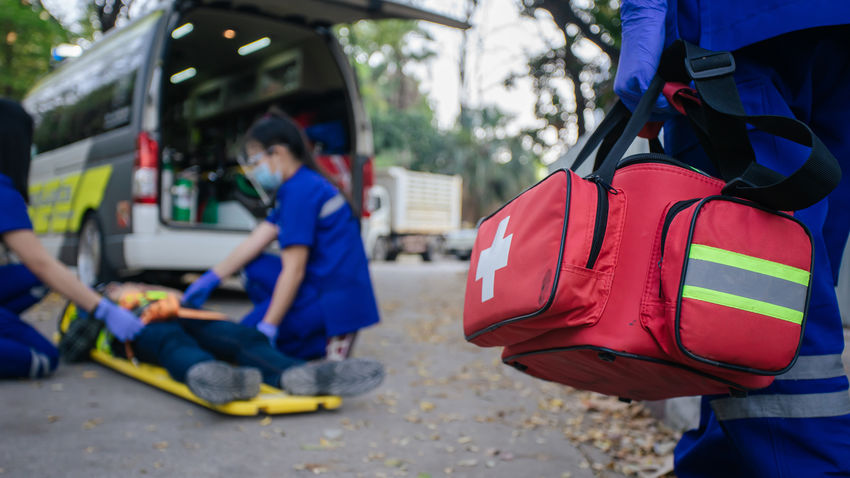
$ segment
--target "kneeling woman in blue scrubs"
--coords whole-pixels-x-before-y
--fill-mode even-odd
[[[359,222],[345,198],[321,173],[298,126],[288,118],[269,114],[255,123],[245,135],[246,172],[264,189],[276,197],[275,208],[246,240],[231,252],[225,260],[213,267],[187,288],[183,301],[187,306],[200,307],[220,280],[244,268],[246,290],[256,307],[241,321],[244,325],[258,328],[284,354],[308,360],[318,358],[339,359],[347,357],[355,331],[380,321],[369,274],[367,261],[359,230]],[[280,257],[262,252],[277,238],[281,251]]]
[[[21,313],[44,297],[48,287],[70,299],[82,310],[91,312],[97,318],[105,322],[108,329],[121,341],[133,339],[143,327],[138,318],[103,297],[79,281],[74,274],[47,252],[33,232],[27,209],[27,185],[33,124],[31,118],[18,103],[0,98],[0,378],[45,377],[57,367],[59,354],[56,348],[32,327],[20,319]]]

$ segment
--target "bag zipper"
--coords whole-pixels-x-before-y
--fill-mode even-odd
[[[679,201],[673,204],[665,216],[665,219],[662,228],[662,232],[660,248],[661,253],[660,258],[657,264],[660,271],[662,266],[664,253],[668,230],[675,216],[686,209],[699,200],[699,198]],[[663,298],[661,284],[661,276],[659,273],[659,298]]]
[[[714,177],[706,173],[685,163],[679,161],[667,155],[658,153],[641,153],[626,158],[616,167],[619,169],[629,165],[645,163],[662,163],[677,166],[697,173],[709,177]]]
[[[616,190],[606,184],[597,176],[592,176],[588,178],[596,184],[598,197],[595,222],[591,248],[586,266],[587,269],[592,269],[600,253],[607,227],[608,211],[609,208],[607,195],[609,191],[613,194],[617,194]]]

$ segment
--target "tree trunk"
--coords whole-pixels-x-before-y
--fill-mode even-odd
[[[460,121],[461,127],[465,127],[469,126],[468,110],[469,105],[468,100],[469,93],[467,79],[467,72],[468,30],[463,30],[459,56],[459,79],[460,83],[459,92],[460,114]],[[468,24],[478,6],[478,0],[466,0],[466,21]]]
[[[13,65],[14,54],[13,53],[13,45],[7,42],[6,36],[3,36],[0,40],[2,42],[3,52],[3,67],[5,71],[10,72],[15,71]],[[16,96],[10,81],[5,87],[3,92],[3,96],[8,97],[12,97]],[[13,31],[13,26],[7,22],[4,22],[4,27],[2,31],[9,32]]]
[[[565,47],[565,54],[564,63],[567,74],[572,78],[574,96],[576,107],[575,111],[579,138],[586,133],[586,125],[584,115],[584,110],[587,106],[588,102],[581,89],[581,82],[580,77],[581,69],[578,65],[578,60],[573,57],[569,51],[569,47]]]
[[[123,7],[129,7],[133,0],[104,0],[103,5],[96,5],[96,9],[101,28],[101,32],[105,33],[114,27]]]
[[[619,50],[613,46],[604,41],[599,33],[595,33],[591,30],[590,25],[580,18],[569,5],[568,2],[560,0],[539,0],[536,7],[545,9],[551,13],[556,23],[564,32],[567,39],[566,28],[569,24],[575,24],[581,31],[582,35],[594,42],[600,49],[610,57],[612,64],[617,64],[619,57]]]

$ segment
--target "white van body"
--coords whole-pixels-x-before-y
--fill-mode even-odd
[[[364,19],[399,18],[428,20],[464,29],[467,25],[445,17],[389,1],[357,0],[284,0],[182,1],[166,2],[145,16],[106,35],[78,58],[67,61],[40,81],[25,98],[24,105],[35,119],[34,156],[30,173],[30,211],[35,231],[50,250],[65,263],[77,266],[81,278],[90,283],[146,270],[173,273],[205,270],[223,259],[248,233],[268,209],[236,163],[245,130],[273,106],[289,114],[305,128],[320,160],[348,193],[358,214],[371,180],[372,137],[370,123],[362,105],[354,73],[329,26]]]

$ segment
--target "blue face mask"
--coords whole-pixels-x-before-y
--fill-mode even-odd
[[[254,168],[250,173],[255,181],[268,192],[273,192],[278,189],[283,182],[282,172],[272,172],[266,162],[262,162]]]

